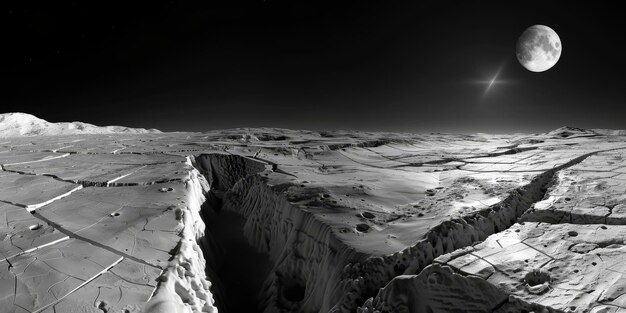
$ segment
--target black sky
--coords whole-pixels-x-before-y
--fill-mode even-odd
[[[180,130],[199,131],[221,128],[265,126],[312,129],[351,129],[425,132],[488,132],[543,131],[566,125],[590,128],[626,128],[626,70],[625,45],[626,23],[618,2],[578,1],[527,3],[504,1],[328,1],[91,1],[15,1],[4,5],[4,18],[8,23],[4,37],[3,77],[2,112],[27,112],[50,121],[82,121],[102,125],[118,124],[137,127],[152,127],[167,131]],[[557,66],[543,73],[528,72],[515,60],[516,39],[529,25],[546,24],[558,32],[564,48]],[[488,80],[502,67],[499,78],[508,83],[498,84],[483,98],[485,86],[475,81]]]

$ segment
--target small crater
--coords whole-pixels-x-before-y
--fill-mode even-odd
[[[550,282],[550,276],[548,272],[541,270],[533,270],[525,275],[524,281],[530,286],[535,286],[543,284],[547,282]]]
[[[162,187],[164,188],[160,188],[159,191],[162,192],[170,192],[174,191],[174,188],[170,187]]]
[[[120,213],[118,212],[114,212],[110,214],[111,217],[115,217],[120,216]]]
[[[33,224],[35,225],[31,225],[30,224],[29,229],[33,231],[36,230],[40,229],[42,226],[39,224]]]
[[[99,301],[96,303],[96,307],[104,313],[108,313],[110,309],[110,308],[109,304],[105,301]]]
[[[575,231],[569,231],[568,234],[570,237],[575,237],[579,234]]]
[[[601,229],[606,230],[607,228],[607,227],[603,225],[603,226],[600,227]]]
[[[551,280],[550,274],[548,272],[541,270],[533,270],[525,275],[524,280],[527,286],[528,291],[533,294],[540,294],[546,292],[549,288],[549,284]]]
[[[577,253],[584,254],[589,252],[599,247],[598,246],[598,245],[591,243],[579,243],[570,247],[570,251]]]
[[[362,212],[361,214],[364,218],[371,219],[375,218],[375,215],[369,212]]]
[[[357,224],[356,226],[356,230],[360,232],[367,232],[370,228],[370,226],[366,224],[362,224],[364,223],[361,224]]]

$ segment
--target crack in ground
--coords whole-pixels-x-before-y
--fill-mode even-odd
[[[608,209],[608,213],[603,216],[603,221],[601,222],[592,218],[585,218],[588,216],[583,213],[577,213],[573,212],[573,208],[578,204],[574,205],[570,211],[545,210],[535,211],[532,207],[523,214],[524,216],[519,218],[523,221],[528,222],[552,223],[557,224],[563,223],[580,224],[582,220],[586,224],[605,224],[609,223],[613,210],[618,204],[606,204],[606,197],[602,203],[595,203],[593,205],[602,206]],[[563,165],[556,170],[553,174],[553,178],[550,183],[546,186],[547,190],[544,194],[544,197],[535,203],[546,199],[546,196],[550,188],[559,183],[557,172],[564,169],[571,167],[584,161],[588,157],[600,153],[626,149],[626,147],[620,147],[611,149],[594,151],[584,155],[583,159],[575,163],[568,166]],[[577,169],[576,171],[586,171]],[[592,171],[595,172],[603,172],[601,171]]]
[[[444,164],[452,162],[462,162],[466,164],[471,162],[464,161],[479,158],[487,158],[496,157],[504,155],[510,155],[538,149],[538,147],[515,148],[500,152],[487,153],[464,158],[456,157],[445,158],[422,162],[415,162],[407,163],[402,161],[402,157],[396,158],[388,157],[365,147],[362,148],[375,154],[383,158],[388,161],[403,163],[405,164],[390,166],[380,166],[373,164],[376,162],[366,163],[357,161],[347,156],[340,150],[335,150],[349,160],[358,164],[375,168],[392,169],[407,167],[421,167],[427,165],[435,165]],[[414,155],[409,157],[415,157]]]
[[[67,297],[97,278],[101,275],[107,272],[112,268],[118,264],[123,260],[124,260],[124,257],[120,257],[119,259],[110,265],[106,267],[101,271],[92,277],[86,280],[78,286],[73,289],[60,298],[34,311],[31,312],[33,313],[39,313],[52,306],[53,307]]]
[[[3,259],[0,259],[0,262],[5,261],[9,262],[9,268],[13,267],[12,266],[11,262],[9,260],[24,254],[29,253],[42,248],[53,245],[55,244],[70,239],[68,238],[70,237],[67,236],[60,238],[43,244],[26,250],[22,250],[19,246],[18,248],[22,251],[7,257],[2,252]]]
[[[503,200],[496,204],[467,216],[445,221],[433,228],[425,237],[412,247],[388,256],[384,256],[382,264],[376,261],[364,261],[347,270],[356,271],[347,280],[341,282],[356,289],[345,290],[344,294],[352,294],[356,297],[341,299],[334,307],[335,309],[353,311],[369,297],[374,296],[380,288],[384,286],[397,276],[406,273],[405,269],[410,269],[416,274],[433,262],[434,258],[446,253],[468,246],[491,235],[508,229],[519,220],[520,216],[536,203],[544,198],[557,172],[575,165],[583,161],[590,156],[606,150],[585,153],[561,165],[546,170],[539,174],[529,183],[514,190]],[[234,177],[214,177],[220,171],[212,171],[212,175],[200,170],[212,184],[212,190],[224,180],[230,182],[229,186],[221,186],[228,190]],[[227,159],[221,164],[222,170],[231,170],[237,164],[228,164],[231,160]],[[231,175],[242,174],[231,171],[223,174]],[[499,154],[511,154],[508,150]],[[339,152],[348,159],[350,158]]]
[[[42,162],[66,157],[70,155],[70,153],[64,153],[64,154],[57,156],[52,157],[48,157],[41,159],[29,161],[19,162],[3,164],[3,166],[18,165],[28,164]]]
[[[433,229],[427,236],[429,240],[429,245],[432,249],[434,258],[453,251],[470,246],[477,241],[483,240],[489,236],[506,230],[519,221],[525,213],[532,209],[535,204],[545,198],[551,186],[556,185],[558,172],[581,163],[589,157],[602,152],[625,149],[621,148],[593,151],[582,155],[571,160],[566,163],[546,171],[536,176],[530,183],[516,189],[505,199],[499,203],[472,215],[444,222]],[[421,273],[424,268],[433,263],[433,259],[427,260],[424,265],[416,270],[415,274]],[[375,309],[370,302],[362,302],[364,309]],[[463,237],[474,237],[477,233],[485,238],[475,238],[471,242]],[[446,240],[451,243],[452,247],[445,247]],[[455,229],[455,223],[465,226]],[[386,286],[388,282],[384,282],[376,287]],[[443,241],[443,249],[440,247]],[[465,225],[470,226],[466,229]],[[525,244],[531,248],[536,249]]]
[[[35,210],[41,207],[66,197],[70,195],[74,192],[82,189],[83,187],[81,185],[75,184],[76,186],[75,188],[65,193],[52,198],[43,202],[29,205],[2,199],[0,199],[0,202],[10,204],[15,206],[24,208],[26,209],[31,213]]]
[[[454,157],[415,163],[408,163],[391,167],[389,168],[414,167],[420,167],[426,165],[433,165],[444,164],[452,162],[457,162],[470,163],[465,161],[466,160],[474,159],[479,158],[487,158],[496,157],[504,155],[510,155],[519,153],[539,149],[536,147],[528,147],[526,148],[517,148],[511,149],[501,152],[497,152],[484,154],[463,158]],[[400,162],[400,161],[394,160]]]
[[[56,175],[52,174],[41,174],[26,172],[23,171],[6,169],[4,165],[0,164],[0,169],[5,172],[13,173],[21,175],[38,176],[42,176],[49,177],[61,182],[79,185],[83,187],[118,187],[139,186],[143,186],[173,182],[178,181],[183,181],[183,179],[178,178],[166,179],[168,178],[153,181],[136,183],[116,183],[116,181],[123,179],[134,174],[149,165],[156,165],[154,164],[150,164],[144,165],[134,171],[120,176],[115,178],[108,181],[102,182],[83,180],[72,180],[64,179]],[[178,162],[171,162],[167,163],[156,163],[159,164],[180,163]]]
[[[87,242],[93,245],[101,248],[120,256],[148,266],[162,270],[163,268],[157,265],[151,264],[141,259],[120,251],[112,248],[108,246],[82,236],[65,229],[58,224],[41,215],[33,210],[32,215],[45,222],[60,232],[72,238]]]
[[[469,215],[445,221],[434,227],[430,232],[425,235],[425,240],[418,243],[412,247],[396,253],[386,258],[385,263],[401,269],[410,268],[416,269],[411,273],[418,274],[440,256],[472,245],[476,242],[484,240],[489,236],[506,230],[516,223],[525,212],[532,208],[535,203],[543,199],[558,172],[580,163],[591,156],[607,150],[601,150],[584,154],[556,167],[539,174],[529,183],[514,190],[503,200],[498,203]],[[363,305],[367,299],[376,295],[379,289],[387,285],[394,278],[407,272],[394,273],[390,276],[369,282],[370,288],[362,291],[354,290],[359,296],[355,303],[344,303],[343,307],[353,311],[356,306]],[[359,277],[363,278],[368,276],[370,272],[396,272],[390,269],[364,263],[360,266],[370,268],[360,270]]]

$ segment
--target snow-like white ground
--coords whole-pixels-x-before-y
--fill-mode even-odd
[[[523,135],[423,135],[337,131],[321,132],[263,128],[222,130],[203,133],[96,134],[5,138],[0,143],[0,308],[5,312],[211,312],[377,312],[524,311],[618,312],[625,307],[621,264],[626,206],[626,137],[619,132],[562,128],[545,134]]]

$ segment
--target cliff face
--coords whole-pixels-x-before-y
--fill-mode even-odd
[[[349,312],[355,310],[367,295],[373,295],[380,288],[399,276],[404,281],[408,281],[406,273],[419,273],[439,255],[467,247],[509,227],[536,202],[542,199],[555,173],[579,163],[587,158],[588,153],[536,176],[531,182],[510,192],[504,200],[469,215],[444,221],[430,229],[421,240],[417,239],[414,245],[389,255],[373,255],[358,250],[339,238],[332,227],[316,216],[321,214],[297,207],[288,201],[288,197],[275,191],[260,174],[267,169],[264,163],[242,157],[229,155],[202,155],[194,161],[218,188],[217,192],[220,196],[220,209],[236,213],[245,219],[243,233],[252,247],[269,256],[274,265],[267,277],[260,296],[261,306],[267,312],[328,312]],[[392,299],[384,300],[379,296],[376,303],[389,312],[406,309],[403,302]],[[494,297],[497,303],[501,302],[503,297],[501,292],[499,297]],[[484,301],[476,301],[484,305],[490,305]],[[443,301],[441,309],[447,306]],[[399,282],[391,282],[392,287]]]
[[[336,304],[342,296],[347,283],[344,278],[344,268],[349,264],[365,258],[364,254],[359,254],[352,248],[341,242],[332,232],[331,228],[315,218],[314,214],[293,207],[285,198],[277,194],[258,177],[252,176],[238,182],[225,194],[223,209],[235,212],[246,217],[244,232],[251,245],[268,255],[275,265],[266,280],[266,285],[261,296],[265,312],[278,312],[285,311],[310,312],[327,311]]]
[[[182,224],[181,239],[173,255],[159,277],[159,283],[143,311],[147,312],[172,313],[195,312],[217,312],[213,295],[210,290],[212,285],[207,276],[207,262],[205,258],[205,254],[200,247],[206,245],[205,224],[200,215],[202,206],[206,200],[205,196],[210,188],[205,178],[194,169],[185,184],[186,194],[186,205],[174,208],[176,217]],[[188,164],[191,165],[191,161],[188,157]],[[208,258],[211,254],[206,254]]]

